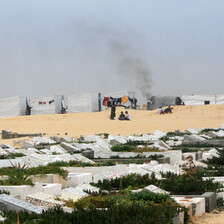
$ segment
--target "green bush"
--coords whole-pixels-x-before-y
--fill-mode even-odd
[[[9,177],[5,180],[0,180],[0,185],[31,185],[32,187],[33,183],[32,180],[31,175],[40,175],[53,174],[57,174],[61,175],[64,179],[66,179],[68,174],[68,171],[64,170],[59,167],[51,166],[37,166],[39,167],[25,168],[26,169],[16,167],[12,167],[0,168],[0,176],[2,176],[4,175]]]
[[[75,203],[76,207],[71,213],[64,212],[62,208],[57,207],[44,211],[40,215],[34,214],[30,214],[26,212],[19,212],[20,223],[53,224],[116,224],[153,224],[157,223],[164,224],[172,224],[172,220],[180,211],[188,211],[181,207],[176,203],[167,195],[160,195],[145,191],[146,192],[134,193],[123,195],[117,194],[117,195],[95,196],[97,197],[90,196],[82,199]],[[2,223],[9,224],[17,223],[17,217],[16,212],[9,211],[11,212],[4,212],[4,216],[8,218]]]
[[[137,151],[137,147],[130,145],[115,145],[111,147],[111,150],[115,152],[128,152]]]
[[[18,157],[21,157],[26,156],[22,153],[10,153],[7,155],[2,155],[1,154],[0,159],[14,159]]]
[[[27,169],[27,174],[30,175],[39,175],[54,174],[58,174],[64,178],[65,179],[67,178],[68,172],[69,171],[64,170],[59,167],[52,166],[48,165],[49,166],[42,166],[34,167]]]
[[[130,186],[137,189],[139,188],[143,188],[151,184],[155,184],[157,181],[155,178],[155,176],[153,174],[150,178],[148,174],[146,174],[142,176],[138,174],[131,174],[118,178],[117,177],[113,179],[104,179],[102,182],[101,180],[96,183],[91,183],[92,185],[100,188],[100,190],[106,190],[110,191],[117,190],[122,190],[127,188]]]
[[[100,188],[100,190],[109,190],[107,191],[122,190],[127,188],[130,186],[136,189],[143,188],[147,186],[152,184],[172,193],[173,194],[198,194],[203,193],[207,191],[217,192],[223,186],[219,183],[213,183],[212,179],[206,180],[202,180],[203,172],[196,172],[196,170],[191,170],[182,175],[170,173],[163,175],[163,180],[157,180],[154,175],[149,176],[148,174],[142,176],[138,174],[131,174],[118,178],[100,181],[99,180],[97,184],[91,183],[92,185]]]
[[[137,148],[137,147],[133,145],[122,144],[120,145],[115,145],[111,147],[111,150],[115,152],[157,152],[161,151],[155,148],[150,148],[146,145],[145,144],[143,148]]]
[[[224,150],[222,149],[217,148],[216,150],[219,152],[217,152],[218,156],[217,157],[215,156],[211,158],[207,159],[206,163],[208,164],[212,164],[213,166],[213,164],[218,165],[224,165]]]
[[[97,163],[91,164],[93,163],[87,163],[76,161],[71,161],[67,162],[61,161],[56,161],[58,162],[49,163],[48,166],[61,167],[88,167],[105,166],[112,166],[116,165],[115,163],[111,161],[106,161],[101,163]]]

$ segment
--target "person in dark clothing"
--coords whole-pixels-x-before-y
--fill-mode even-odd
[[[110,119],[113,120],[114,120],[114,119],[116,116],[116,107],[115,102],[113,102],[111,108],[111,114]]]
[[[172,111],[173,107],[172,109],[169,105],[164,111],[163,113],[172,113]]]
[[[122,110],[121,113],[118,119],[120,120],[124,120],[125,119],[125,115]]]
[[[31,108],[28,104],[27,106],[26,115],[31,115],[31,111],[32,107]]]
[[[134,108],[135,110],[137,107],[137,99],[135,98],[133,98]]]

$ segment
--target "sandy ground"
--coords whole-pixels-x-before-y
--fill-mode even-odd
[[[205,214],[201,217],[193,217],[191,222],[189,223],[194,224],[224,224],[224,211],[220,212],[221,211],[215,211],[212,213],[207,213]]]
[[[220,127],[224,122],[224,105],[208,105],[204,106],[178,106],[174,107],[173,114],[159,115],[158,110],[152,111],[129,110],[129,112],[132,116],[132,121],[126,121],[112,120],[109,119],[110,114],[110,110],[94,113],[80,113],[72,114],[40,115],[26,116],[16,117],[0,118],[0,130],[4,129],[20,133],[45,133],[49,136],[58,134],[63,136],[68,132],[68,136],[77,137],[81,135],[87,136],[85,135],[104,133],[129,135],[133,134],[152,133],[157,129],[164,131],[185,130],[190,127],[201,128],[205,127],[210,128]],[[117,116],[120,114],[121,108],[117,108]],[[8,140],[4,140],[1,142],[9,142]]]

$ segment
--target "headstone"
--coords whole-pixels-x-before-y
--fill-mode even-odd
[[[24,210],[30,213],[34,212],[35,213],[39,214],[42,213],[42,208],[35,206],[31,204],[18,199],[12,197],[5,194],[0,194],[0,210],[3,211],[10,211],[8,210],[16,211],[14,210],[20,211]]]
[[[59,141],[60,142],[68,142],[66,143],[73,142],[75,139],[74,138],[66,136],[62,137],[61,137]]]
[[[191,134],[193,135],[185,135],[184,138],[183,144],[186,145],[199,143],[208,144],[208,141],[205,139],[195,134]]]
[[[166,133],[162,131],[158,130],[155,130],[154,133],[154,135],[160,138],[167,136],[166,135]]]
[[[60,137],[56,136],[51,136],[50,139],[52,139],[54,141],[59,143],[60,141]]]
[[[158,158],[157,160],[159,164],[170,164],[170,157],[165,157],[161,158]]]
[[[124,144],[127,143],[127,138],[122,136],[119,136],[109,135],[108,138],[109,143],[113,146],[114,145]]]
[[[205,206],[206,212],[211,213],[215,208],[216,210],[217,205],[216,200],[216,193],[214,192],[207,192],[201,195],[205,198]]]
[[[52,153],[63,154],[67,151],[65,150],[61,147],[62,146],[57,145],[52,146],[50,148],[50,152]]]
[[[63,206],[67,203],[60,201],[54,199],[55,196],[53,195],[47,194],[42,192],[38,192],[33,194],[27,195],[26,200],[26,202],[28,202],[34,205],[39,206],[48,207]]]
[[[192,134],[199,134],[200,132],[200,130],[196,129],[191,127],[191,128],[188,129],[188,133],[189,132]]]
[[[87,163],[93,164],[96,163],[91,160],[87,158],[81,154],[73,154],[72,157],[77,161],[78,161],[82,162]]]
[[[80,149],[79,149],[76,147],[68,143],[63,142],[59,145],[67,151],[67,152],[72,153],[76,153],[81,152]]]
[[[144,188],[144,189],[154,193],[161,194],[170,194],[170,193],[154,185],[150,185]]]
[[[23,148],[28,149],[29,148],[33,148],[34,147],[34,143],[31,141],[24,141],[23,146]]]
[[[45,137],[34,137],[33,140],[34,145],[47,144],[54,144],[57,143],[53,140],[49,138]]]
[[[89,159],[94,159],[94,151],[92,150],[85,150],[87,151],[83,151],[82,154],[83,156],[88,158]]]

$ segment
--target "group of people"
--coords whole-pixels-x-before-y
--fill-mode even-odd
[[[158,113],[161,114],[165,114],[172,113],[172,110],[173,108],[169,106],[164,110],[163,111],[162,107],[160,107]]]
[[[127,112],[129,111],[125,111],[125,115],[122,110],[121,113],[118,118],[120,120],[131,120],[131,115]],[[116,106],[114,102],[111,108],[111,112],[110,119],[113,120],[114,120],[114,119],[116,116]]]
[[[120,120],[129,120],[130,122],[131,119],[131,115],[127,112],[129,111],[125,111],[125,115],[122,110],[121,113],[119,117],[117,118]]]

